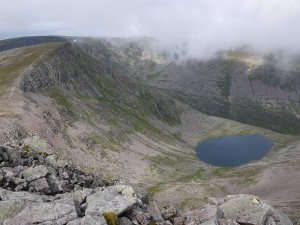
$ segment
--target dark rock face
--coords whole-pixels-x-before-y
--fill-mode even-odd
[[[21,84],[21,90],[25,92],[35,92],[45,90],[56,85],[62,87],[67,90],[83,91],[85,95],[98,96],[99,92],[93,88],[94,84],[93,83],[94,79],[93,76],[96,71],[100,71],[102,70],[97,63],[93,62],[90,57],[81,53],[78,53],[78,49],[72,47],[72,43],[66,43],[54,53],[51,55],[47,61],[40,62],[36,67],[31,70],[29,75],[24,78]]]

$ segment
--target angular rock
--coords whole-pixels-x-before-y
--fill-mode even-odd
[[[142,203],[144,204],[148,204],[149,202],[149,195],[147,189],[143,188],[140,188],[136,190],[136,194],[139,199],[141,199]]]
[[[199,223],[203,223],[212,219],[216,220],[221,219],[223,218],[223,214],[221,210],[215,205],[211,205],[213,206],[208,206],[208,207],[202,210],[197,210],[184,213],[182,216],[186,218],[187,222],[194,221],[198,221]]]
[[[104,187],[105,185],[102,179],[101,178],[97,178],[95,179],[94,179],[90,188]]]
[[[13,173],[14,173],[19,176],[21,173],[23,171],[27,169],[28,168],[20,165],[17,165],[19,166],[14,166],[16,167],[12,168]]]
[[[43,200],[42,196],[38,195],[35,195],[31,193],[23,191],[19,192],[14,192],[1,188],[0,189],[0,198],[2,201],[19,200],[24,200],[32,202],[42,202]]]
[[[171,205],[170,205],[163,207],[163,209],[161,210],[161,214],[162,216],[165,220],[169,220],[175,217],[178,217],[179,215],[178,210],[175,206]]]
[[[84,191],[78,190],[79,191],[75,191],[73,194],[75,202],[76,201],[81,205],[86,200],[87,196],[87,195]]]
[[[46,177],[49,173],[49,172],[46,166],[42,165],[39,165],[32,168],[33,167],[31,167],[26,170],[22,173],[24,178],[29,182],[36,180],[40,178],[42,178]]]
[[[79,217],[83,217],[85,213],[83,212],[86,210],[87,206],[83,208],[81,206],[84,202],[85,201],[87,196],[84,192],[85,191],[78,190],[73,193],[74,199],[74,203],[76,211]]]
[[[120,220],[120,225],[132,225],[132,222],[126,217],[121,217]]]
[[[35,153],[39,154],[50,155],[54,154],[53,148],[44,140],[37,135],[30,137],[28,137],[23,140],[25,146],[30,146]]]
[[[130,220],[134,220],[137,214],[139,213],[143,213],[143,209],[142,209],[138,206],[133,206],[131,210],[126,213],[126,217],[130,219]]]
[[[230,219],[239,223],[244,224],[265,224],[267,220],[269,215],[273,215],[280,218],[280,222],[276,224],[281,224],[290,225],[292,224],[290,220],[283,214],[273,208],[265,203],[262,203],[256,196],[250,195],[239,195],[235,196],[228,196],[226,199],[224,204],[220,205],[220,209],[224,212],[225,219]]]
[[[59,174],[59,175],[61,178],[66,180],[70,178],[67,172],[65,171]]]
[[[5,161],[9,161],[8,148],[5,146],[0,146],[0,155],[2,160]]]
[[[0,170],[4,178],[4,180],[9,182],[13,180],[12,179],[15,175],[10,167],[5,167]]]
[[[10,199],[12,200],[0,201],[0,221],[4,221],[4,220],[12,217],[16,215],[21,211],[22,211],[24,207],[26,207],[27,202],[26,200],[18,199]]]
[[[148,207],[147,210],[150,215],[151,220],[155,222],[163,222],[164,220],[155,202],[150,202]]]
[[[26,181],[27,180],[16,177],[12,177],[11,180],[13,183],[13,184],[17,186],[18,185],[25,183]]]
[[[23,225],[43,223],[48,224],[54,224],[61,225],[66,224],[71,221],[76,219],[77,217],[74,206],[66,204],[61,204],[53,202],[51,203],[39,203],[28,206],[16,215],[13,217],[4,221],[4,225]]]
[[[54,155],[50,155],[45,158],[45,162],[46,164],[52,166],[55,170],[59,170],[58,169],[57,157]]]
[[[125,185],[118,185],[114,186],[115,189],[124,196],[130,197],[134,197],[135,192],[133,188],[131,186]]]
[[[119,193],[117,189],[113,186],[106,188],[102,191],[101,190],[88,196],[86,200],[87,204],[87,208],[85,212],[87,214],[91,215],[95,215],[99,214],[101,215],[105,212],[113,212],[117,215],[119,215],[128,211],[136,204],[137,200],[137,198],[132,196],[132,197]]]
[[[51,193],[53,194],[62,193],[63,191],[63,189],[60,182],[55,175],[51,174],[46,177],[46,179],[48,184],[50,188]]]
[[[266,219],[266,221],[265,225],[276,225],[276,221],[270,216]]]
[[[218,206],[224,203],[225,202],[224,198],[220,198],[210,197],[208,199],[210,203]]]
[[[27,189],[27,182],[20,184],[17,186],[16,186],[14,190],[17,191],[19,191]]]
[[[28,190],[35,192],[42,192],[46,194],[50,194],[51,193],[50,188],[47,182],[46,178],[42,178],[35,180],[29,183],[28,186],[31,188]]]

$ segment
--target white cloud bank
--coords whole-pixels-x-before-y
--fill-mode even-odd
[[[294,0],[174,0],[0,0],[1,5],[0,24],[0,39],[11,37],[33,35],[65,35],[118,37],[139,36],[149,36],[155,38],[166,46],[178,43],[186,43],[190,54],[200,56],[222,49],[226,49],[246,44],[251,45],[260,50],[266,50],[284,48],[300,51],[300,0]]]

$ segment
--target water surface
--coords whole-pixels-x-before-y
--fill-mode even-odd
[[[230,136],[206,140],[202,142],[197,146],[196,150],[198,158],[206,163],[211,164],[216,166],[227,167],[236,167],[247,163],[251,161],[260,159],[264,157],[267,153],[273,146],[273,142],[262,135],[251,135],[247,136]]]

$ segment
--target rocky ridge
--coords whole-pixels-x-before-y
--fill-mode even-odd
[[[159,210],[155,202],[149,200],[148,193],[144,190],[136,191],[124,181],[105,182],[100,175],[93,175],[84,173],[68,162],[58,159],[46,142],[37,144],[34,136],[13,144],[8,142],[0,147],[1,174],[0,179],[0,224],[8,225],[23,224],[58,224],[77,225],[86,224],[130,225],[144,225],[148,224],[169,225],[191,225],[195,224],[216,225],[287,225],[292,224],[287,216],[253,195],[231,195],[224,198],[209,198],[210,203],[203,209],[181,213],[175,206],[169,205]],[[26,145],[32,142],[32,146]]]

